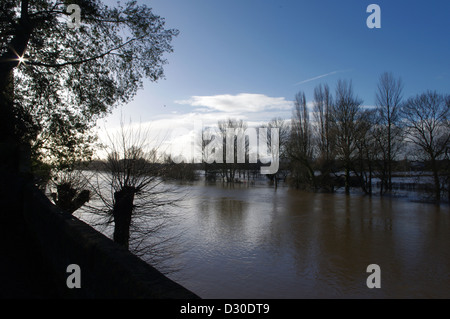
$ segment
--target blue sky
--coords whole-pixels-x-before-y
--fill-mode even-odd
[[[352,80],[355,93],[364,100],[364,105],[374,105],[375,90],[380,74],[388,70],[404,81],[404,96],[409,97],[429,89],[444,93],[450,93],[450,1],[376,0],[318,0],[312,1],[290,0],[154,0],[141,2],[153,8],[154,13],[164,17],[168,28],[177,28],[181,33],[173,41],[174,52],[166,55],[169,62],[165,67],[166,78],[155,83],[147,82],[131,103],[115,111],[108,119],[108,125],[117,125],[120,115],[135,122],[151,122],[166,126],[192,124],[192,120],[201,118],[207,123],[230,116],[242,118],[250,122],[267,121],[276,116],[288,119],[291,115],[292,100],[297,92],[304,91],[308,101],[312,100],[313,88],[320,83],[327,83],[333,91],[338,78]],[[381,29],[369,29],[366,24],[368,4],[379,4],[381,11]]]

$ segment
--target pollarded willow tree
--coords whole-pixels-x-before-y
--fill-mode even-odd
[[[116,132],[107,133],[107,139],[103,140],[105,156],[103,163],[93,176],[89,177],[90,189],[94,192],[92,205],[86,207],[86,211],[95,217],[92,223],[98,226],[112,227],[112,239],[119,245],[145,260],[155,265],[162,263],[168,259],[173,251],[171,245],[179,238],[175,230],[169,231],[173,224],[173,217],[177,216],[177,221],[181,217],[176,215],[176,211],[169,208],[177,206],[183,198],[176,185],[165,183],[163,178],[171,167],[164,164],[161,145],[155,142],[148,130],[139,125],[138,127],[131,125],[126,126],[122,123],[120,129]],[[166,266],[163,272],[171,272],[176,270]]]
[[[163,66],[166,62],[164,54],[172,51],[171,41],[179,32],[173,29],[166,29],[164,19],[153,13],[151,8],[133,1],[110,7],[97,0],[2,0],[0,6],[0,143],[5,144],[31,144],[33,156],[44,157],[59,165],[67,165],[89,153],[93,135],[89,133],[98,119],[107,114],[115,107],[129,101],[142,86],[144,77],[153,81],[164,77]],[[67,10],[68,4],[77,4],[81,10],[79,28],[70,28],[67,22],[74,11]]]

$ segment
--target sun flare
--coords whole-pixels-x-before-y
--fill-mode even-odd
[[[23,56],[18,56],[17,61],[19,62],[18,66],[20,66],[22,64],[26,64],[25,62],[28,60],[22,55]]]

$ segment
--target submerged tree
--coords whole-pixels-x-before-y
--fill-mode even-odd
[[[179,31],[165,28],[165,20],[154,14],[151,9],[134,1],[129,1],[124,5],[119,4],[115,7],[110,7],[97,0],[74,0],[69,2],[58,0],[2,0],[0,6],[0,138],[2,143],[31,144],[34,156],[52,160],[65,166],[91,153],[92,134],[88,134],[98,118],[107,114],[116,106],[130,100],[141,86],[144,78],[155,81],[163,77],[164,53],[172,51],[171,40]],[[66,21],[72,13],[67,7],[68,3],[78,5],[81,11],[79,28],[70,28]]]
[[[291,161],[291,172],[293,181],[296,187],[310,187],[314,189],[317,187],[315,178],[313,158],[314,154],[312,127],[310,122],[309,111],[307,107],[306,98],[304,92],[298,92],[295,97],[294,104],[293,117],[291,122],[290,139],[288,150],[288,155]]]
[[[227,183],[234,183],[236,178],[236,173],[240,174],[239,164],[245,163],[249,153],[249,141],[246,139],[245,132],[248,127],[247,123],[242,120],[230,118],[226,120],[218,120],[218,129],[222,136],[223,144],[224,162],[220,164],[222,177]]]
[[[366,194],[372,194],[372,181],[375,174],[375,164],[378,158],[379,149],[377,143],[379,130],[377,126],[377,118],[375,109],[369,109],[360,112],[358,118],[357,122],[356,152],[355,160],[353,160],[354,172],[359,181],[359,185]]]
[[[316,167],[320,172],[320,184],[322,188],[332,192],[334,191],[334,181],[331,175],[334,173],[335,159],[335,137],[332,133],[332,120],[333,100],[328,85],[319,85],[314,90],[313,110],[314,118],[316,123],[315,128],[315,136],[314,136],[316,147]]]
[[[354,93],[353,90],[352,83],[344,80],[339,80],[336,87],[335,100],[333,104],[332,117],[333,126],[332,130],[336,140],[336,153],[338,157],[343,163],[345,174],[345,191],[348,195],[350,191],[350,175],[352,168],[353,162],[357,149],[357,143],[360,131],[359,125],[360,109],[362,102]]]
[[[289,156],[288,152],[290,140],[290,128],[288,123],[280,117],[276,117],[271,119],[268,124],[262,125],[262,127],[267,129],[267,136],[264,137],[260,136],[260,138],[265,138],[268,146],[272,146],[272,130],[277,128],[278,132],[278,154],[280,166],[278,171],[274,174],[267,174],[266,176],[274,183],[274,187],[277,188],[279,179],[285,180],[287,175],[286,170],[285,164],[288,160]]]
[[[401,117],[401,106],[403,85],[401,79],[395,79],[392,74],[387,72],[380,75],[379,83],[377,87],[376,98],[378,120],[377,124],[380,128],[379,135],[384,135],[378,141],[378,148],[383,156],[380,176],[381,180],[381,194],[385,190],[392,190],[392,176],[393,164],[398,153],[402,145],[402,130],[400,125]]]
[[[438,202],[441,198],[442,184],[440,180],[440,176],[443,171],[441,166],[450,146],[450,108],[449,97],[446,97],[434,91],[427,91],[427,92],[408,99],[404,105],[402,111],[406,127],[407,139],[415,148],[420,159],[428,163],[433,176],[434,188],[434,196]]]

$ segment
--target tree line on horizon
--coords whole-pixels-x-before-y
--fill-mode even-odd
[[[376,91],[376,105],[372,107],[363,107],[363,101],[355,94],[351,81],[338,79],[334,95],[327,84],[321,84],[315,87],[312,103],[308,103],[304,92],[300,91],[295,96],[291,119],[275,118],[263,126],[268,128],[267,141],[270,145],[270,129],[275,128],[279,130],[279,145],[280,171],[267,177],[276,184],[279,179],[287,179],[294,188],[316,191],[333,192],[342,187],[348,195],[352,187],[360,188],[365,194],[374,194],[373,181],[377,179],[380,196],[392,192],[394,185],[393,179],[398,172],[412,167],[412,163],[419,164],[423,172],[430,174],[432,180],[431,193],[436,201],[440,201],[443,196],[449,198],[450,190],[450,95],[445,95],[429,90],[406,99],[403,98],[403,84],[401,78],[395,78],[391,73],[385,72],[380,76]],[[218,178],[229,183],[245,180],[258,175],[260,164],[248,164],[248,140],[246,140],[246,164],[227,163],[223,161],[200,166],[205,172],[206,177],[214,180]],[[217,122],[223,137],[227,128],[244,131],[248,126],[244,121],[235,119]],[[239,141],[236,135],[233,146],[235,158]],[[224,155],[228,146],[224,137],[223,146]]]
[[[263,126],[269,130],[266,142],[270,145],[270,130],[276,127],[279,131],[279,150],[280,168],[277,174],[266,175],[276,186],[279,180],[286,180],[291,187],[318,192],[334,192],[341,187],[349,195],[351,188],[357,188],[368,194],[375,193],[373,180],[377,180],[377,192],[382,195],[392,192],[395,185],[392,178],[406,169],[413,169],[413,164],[431,177],[430,191],[435,201],[449,196],[450,168],[450,95],[443,95],[433,91],[428,91],[406,99],[403,98],[403,85],[400,78],[395,78],[391,73],[385,72],[380,76],[376,91],[376,105],[372,107],[363,107],[363,101],[355,94],[351,81],[338,79],[334,95],[327,84],[321,84],[315,87],[312,102],[308,103],[304,92],[300,91],[294,97],[292,119],[275,118]],[[246,121],[230,118],[218,122],[218,131],[223,139],[223,154],[227,154],[227,147],[232,147],[235,159],[234,163],[227,163],[225,159],[219,162],[197,164],[181,163],[175,165],[169,155],[164,154],[157,164],[153,159],[153,166],[158,166],[159,176],[166,179],[189,180],[196,180],[195,170],[203,170],[207,180],[220,180],[231,183],[253,180],[258,175],[262,163],[249,163],[249,140],[239,141],[238,133],[234,138],[234,145],[230,146],[226,143],[226,130],[230,128],[242,132],[248,128]],[[237,163],[238,145],[245,145],[245,163]],[[209,140],[203,137],[200,146],[203,152]]]
[[[429,172],[432,177],[434,199],[439,202],[445,191],[449,194],[450,152],[450,95],[445,95],[429,90],[404,100],[402,79],[393,77],[392,73],[385,72],[380,76],[376,91],[376,107],[364,108],[361,100],[354,92],[351,80],[338,80],[333,96],[328,85],[318,85],[314,90],[314,96],[311,110],[308,109],[304,92],[300,92],[295,95],[294,109],[289,130],[289,137],[285,144],[284,156],[289,160],[292,182],[299,188],[332,191],[342,184],[348,195],[352,186],[357,186],[367,194],[373,194],[372,184],[375,178],[379,179],[379,193],[384,194],[393,191],[393,178],[396,172],[401,171],[400,163],[411,162],[421,162],[422,170]]]

